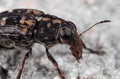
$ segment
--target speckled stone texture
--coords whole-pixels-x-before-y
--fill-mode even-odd
[[[84,50],[83,57],[80,62],[79,64],[72,55],[70,49],[69,51],[69,46],[65,45],[57,45],[51,48],[50,51],[51,53],[55,58],[59,64],[59,66],[64,73],[66,79],[77,79],[78,74],[79,75],[81,79],[120,79],[120,35],[119,37],[120,30],[119,32],[120,26],[120,0],[0,0],[0,11],[2,11],[15,8],[31,8],[41,10],[48,14],[52,14],[58,16],[67,20],[73,21],[76,25],[79,33],[80,33],[95,23],[102,20],[108,19],[112,21],[111,23],[101,24],[92,29],[81,37],[87,46],[92,48],[96,50],[103,50],[107,53],[103,56],[99,56],[94,54],[90,54],[88,51]],[[29,59],[27,59],[23,73],[21,79],[60,79],[57,72],[55,68],[47,58],[45,54],[45,49],[42,45],[38,44],[35,44],[33,48],[33,52],[32,57],[31,55]],[[3,68],[7,71],[9,76],[6,78],[11,79],[15,79],[16,76],[22,59],[24,57],[25,51],[21,53],[15,53],[15,50],[0,50],[0,77],[4,75],[1,72],[2,68]],[[5,77],[4,77],[0,79],[5,79]]]

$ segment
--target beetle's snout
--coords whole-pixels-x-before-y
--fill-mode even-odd
[[[75,31],[73,31],[73,37],[71,37],[75,40],[72,40],[71,44],[70,42],[70,49],[72,53],[72,54],[76,59],[79,63],[80,58],[82,58],[83,46],[83,44],[77,32]]]

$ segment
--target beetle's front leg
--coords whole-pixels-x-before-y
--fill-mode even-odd
[[[106,53],[103,51],[97,51],[87,47],[81,39],[84,49],[85,49],[89,51],[90,51],[90,53],[101,55],[104,55]]]
[[[16,79],[20,79],[21,77],[21,76],[25,63],[26,60],[32,52],[32,51],[31,47],[29,50],[25,55],[22,61],[22,64],[21,65],[18,73]]]
[[[46,50],[46,51],[48,59],[49,59],[56,68],[61,78],[61,79],[65,79],[64,75],[63,74],[58,66],[58,64],[51,54],[49,52],[47,47]]]

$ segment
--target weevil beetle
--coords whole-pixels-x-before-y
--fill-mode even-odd
[[[17,75],[16,79],[20,79],[21,78],[22,70],[23,70],[26,59],[27,59],[32,51],[32,46],[34,43],[38,43],[43,44],[46,49],[46,53],[48,58],[53,64],[56,68],[61,79],[65,79],[65,78],[58,65],[58,64],[52,55],[50,54],[49,49],[51,47],[55,45],[56,44],[68,44],[72,53],[72,54],[76,59],[78,62],[82,56],[83,47],[93,53],[100,54],[101,54],[101,52],[92,50],[92,49],[86,47],[80,37],[82,33],[83,33],[92,28],[93,26],[80,34],[77,33],[77,29],[75,25],[75,24],[70,21],[67,21],[63,19],[53,15],[46,14],[42,11],[37,10],[33,9],[14,9],[12,10],[5,11],[0,13],[0,47],[8,48],[13,48],[17,49],[21,48],[21,47],[29,50],[24,57],[21,67]],[[97,23],[96,24],[100,23],[109,22],[109,20],[105,20]]]

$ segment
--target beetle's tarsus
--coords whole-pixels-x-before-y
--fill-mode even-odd
[[[105,55],[107,53],[104,51],[96,51],[98,55]]]
[[[88,48],[84,48],[89,51],[91,51],[89,52],[95,54],[100,55],[104,55],[106,53],[103,51],[98,51]]]

